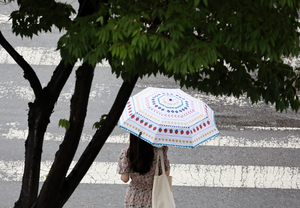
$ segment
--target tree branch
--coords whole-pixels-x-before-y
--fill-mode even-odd
[[[33,89],[34,93],[36,98],[40,98],[40,97],[42,93],[42,87],[40,82],[35,72],[32,68],[24,59],[8,42],[4,37],[2,34],[1,30],[0,32],[0,43],[3,47],[10,55],[23,70],[24,72],[24,78],[28,80],[32,89]]]
[[[71,100],[71,111],[69,120],[70,124],[70,128],[66,132],[63,142],[60,146],[59,150],[56,154],[55,159],[51,168],[48,176],[44,184],[37,201],[36,207],[41,207],[48,208],[57,207],[57,199],[59,198],[62,186],[66,176],[67,172],[75,154],[79,143],[86,115],[90,91],[92,83],[94,72],[95,67],[85,63],[76,71],[76,79],[75,90]]]
[[[91,141],[81,156],[79,160],[65,181],[63,187],[59,202],[61,206],[67,201],[78,185],[90,167],[100,151],[102,147],[113,130],[121,115],[125,106],[138,79],[138,74],[129,82],[123,82],[123,83],[120,89],[113,105],[104,123],[99,130],[97,130]]]
[[[69,64],[65,65],[64,60],[61,60],[59,64],[56,68],[46,88],[49,94],[50,95],[54,97],[56,99],[58,99],[59,95],[70,75],[75,64]]]

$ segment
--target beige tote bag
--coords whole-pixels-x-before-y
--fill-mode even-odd
[[[172,191],[172,177],[165,174],[165,170],[163,152],[162,148],[158,148],[157,160],[155,173],[153,185],[152,196],[152,208],[175,208],[175,204]],[[160,158],[162,170],[162,175],[158,176],[159,167],[158,169],[159,158]]]

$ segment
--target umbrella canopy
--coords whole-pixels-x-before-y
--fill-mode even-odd
[[[219,133],[215,123],[213,110],[204,102],[191,96],[179,89],[169,89],[148,87],[137,94],[129,98],[125,108],[118,122],[119,126],[153,145],[162,146],[172,146],[193,148],[213,137],[218,135]]]

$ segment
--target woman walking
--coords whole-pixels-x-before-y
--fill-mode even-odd
[[[118,168],[118,173],[121,174],[121,180],[126,183],[131,179],[129,186],[127,189],[125,199],[125,208],[130,207],[143,207],[152,208],[152,192],[153,182],[157,160],[157,148],[148,143],[132,134],[130,134],[130,143],[128,148],[124,148],[121,152],[119,157]],[[168,176],[170,173],[170,169],[169,160],[167,159],[167,155],[168,147],[163,147],[163,152],[164,160],[166,175]],[[160,168],[160,162],[159,165]]]

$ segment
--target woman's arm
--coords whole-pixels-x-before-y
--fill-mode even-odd
[[[166,151],[167,153],[169,149],[169,147],[168,146],[163,146],[163,147]],[[165,173],[168,177],[170,174],[170,170],[166,171],[165,172]]]
[[[127,183],[129,180],[129,173],[121,173],[121,180],[125,183]]]
[[[166,151],[166,153],[169,149],[169,147],[167,146],[162,146]]]
[[[129,175],[130,169],[129,171],[129,166],[127,158],[127,152],[128,148],[124,148],[121,152],[119,158],[118,164],[117,171],[121,176],[121,180],[125,183],[127,183],[129,180]]]

